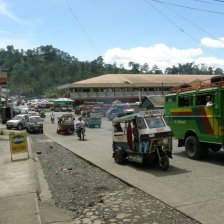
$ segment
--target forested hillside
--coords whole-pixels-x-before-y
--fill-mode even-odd
[[[92,61],[80,61],[76,58],[50,45],[45,46],[41,46],[35,49],[25,51],[16,49],[12,46],[7,46],[6,49],[0,49],[0,67],[2,71],[7,71],[8,77],[8,87],[11,91],[12,94],[24,95],[28,97],[45,95],[46,96],[52,96],[57,95],[57,87],[63,84],[74,82],[105,74],[114,73],[112,74],[125,73],[156,73],[161,74],[162,72],[155,64],[150,70],[148,64],[141,65],[133,62],[129,62],[129,69],[124,69],[122,65],[118,68],[116,64],[105,64],[101,56]],[[184,65],[179,64],[179,67],[174,66],[165,70],[166,74],[223,74],[222,69],[218,68],[217,69],[204,67],[202,66],[194,65],[194,63],[188,63]]]

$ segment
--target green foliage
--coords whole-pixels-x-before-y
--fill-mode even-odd
[[[6,50],[0,48],[0,66],[2,70],[8,70],[8,88],[10,88],[12,94],[18,94],[27,96],[27,97],[44,95],[49,96],[54,96],[58,94],[58,90],[57,87],[64,84],[74,82],[108,73],[120,73],[122,71],[129,74],[128,70],[118,68],[115,66],[105,65],[101,56],[91,62],[87,61],[84,62],[80,61],[66,53],[54,48],[50,45],[37,47],[37,49],[24,51],[15,50],[13,46],[7,46]]]
[[[0,49],[0,68],[3,70],[7,70],[8,74],[8,87],[11,91],[12,94],[24,95],[28,97],[45,95],[48,96],[58,96],[58,91],[57,87],[64,84],[75,82],[105,74],[138,74],[142,73],[147,74],[162,74],[162,72],[157,65],[153,65],[151,69],[147,63],[141,65],[134,62],[128,62],[129,69],[125,69],[121,64],[118,68],[115,62],[113,65],[105,64],[101,56],[91,62],[87,61],[78,61],[78,59],[50,45],[45,46],[41,46],[35,49],[26,51],[22,50],[20,51],[11,46],[7,46],[6,49]],[[168,74],[214,74],[223,75],[223,70],[219,68],[215,69],[204,65],[199,66],[192,63],[188,63],[184,64],[180,64],[171,68],[166,68],[165,73]]]

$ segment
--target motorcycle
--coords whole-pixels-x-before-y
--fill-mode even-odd
[[[53,115],[51,115],[51,123],[53,124],[55,119]]]
[[[85,137],[85,126],[83,125],[79,125],[77,128],[77,135],[79,138],[79,139],[84,141]]]

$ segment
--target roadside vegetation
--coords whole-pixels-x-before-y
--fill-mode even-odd
[[[67,53],[55,48],[51,45],[41,46],[35,49],[22,50],[14,49],[13,45],[11,45],[6,47],[6,49],[0,49],[0,67],[2,71],[7,71],[8,77],[8,84],[7,88],[11,89],[11,94],[18,95],[23,95],[27,97],[38,96],[46,96],[51,97],[59,95],[57,87],[64,84],[75,82],[105,74],[143,74],[141,73],[150,74],[161,74],[163,73],[157,65],[153,65],[151,69],[147,63],[142,65],[134,62],[129,62],[127,70],[122,64],[118,66],[115,64],[105,64],[102,57],[100,56],[96,59],[92,61],[79,61],[77,57],[72,56]],[[223,69],[207,67],[204,65],[196,65],[193,63],[188,63],[186,64],[182,64],[165,69],[164,73],[169,74],[215,74],[222,75],[223,73]]]

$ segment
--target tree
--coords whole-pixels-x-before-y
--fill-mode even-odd
[[[217,75],[224,75],[224,73],[222,69],[220,68],[218,68],[214,70],[214,74]]]
[[[140,64],[132,62],[129,62],[128,65],[131,69],[131,71],[133,74],[141,72],[140,71]]]
[[[139,70],[143,73],[148,73],[149,71],[149,65],[146,63],[145,63],[140,67],[141,69]]]

